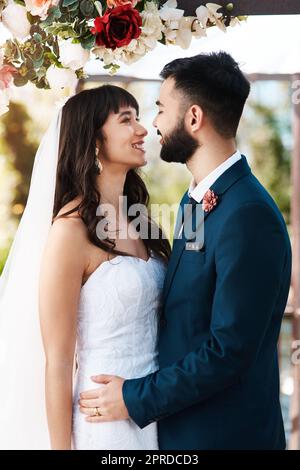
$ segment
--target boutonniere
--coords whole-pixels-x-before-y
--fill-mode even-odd
[[[209,189],[205,194],[203,198],[202,204],[202,208],[204,212],[208,213],[211,212],[218,203],[218,197],[213,191]]]

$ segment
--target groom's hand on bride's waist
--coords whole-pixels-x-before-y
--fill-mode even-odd
[[[80,398],[79,402],[80,412],[86,415],[86,421],[95,423],[128,419],[129,415],[123,399],[122,391],[122,387],[125,380],[121,377],[109,375],[97,375],[90,378],[96,383],[106,385],[102,387],[80,393]]]

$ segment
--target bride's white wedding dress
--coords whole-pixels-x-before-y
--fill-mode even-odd
[[[90,423],[84,420],[86,416],[79,412],[78,401],[80,392],[105,386],[96,384],[89,377],[100,374],[117,375],[127,379],[141,377],[158,370],[157,341],[158,315],[165,272],[165,267],[162,261],[153,257],[146,261],[128,256],[117,256],[110,261],[106,261],[99,266],[89,278],[81,289],[77,328],[77,368],[75,376],[73,403],[73,448],[91,450],[158,450],[157,423],[152,423],[141,430],[131,419],[120,421],[97,423]]]

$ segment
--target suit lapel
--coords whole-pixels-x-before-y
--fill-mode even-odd
[[[213,210],[217,210],[221,201],[221,196],[234,184],[241,178],[251,173],[251,170],[244,155],[242,158],[220,176],[211,187],[211,189],[219,198],[217,207]],[[163,292],[164,301],[166,301],[169,292],[183,251],[185,249],[185,245],[189,237],[186,238],[183,232],[182,239],[174,239],[172,255],[170,259]],[[189,199],[186,192],[181,202],[181,208],[188,203]],[[206,212],[201,223],[204,223],[211,212]],[[190,217],[193,216],[195,209],[198,205],[197,202],[192,209]],[[179,215],[178,215],[176,223],[176,229],[178,230],[179,221],[178,223]]]
[[[175,274],[182,254],[185,248],[186,243],[190,238],[189,236],[185,236],[184,230],[181,238],[174,241],[172,253],[169,264],[166,278],[165,282],[163,295],[164,299],[166,299],[170,289]],[[188,223],[191,217],[195,214],[195,210],[199,203],[196,203],[193,207],[189,216],[183,223]],[[209,215],[209,213],[204,213],[204,218],[203,216],[202,221],[202,225],[206,219]],[[200,223],[197,229],[198,231],[200,228]]]

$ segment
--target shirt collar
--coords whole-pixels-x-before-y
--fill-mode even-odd
[[[205,194],[208,190],[219,177],[228,169],[234,164],[241,159],[241,154],[238,149],[232,156],[227,159],[210,173],[202,181],[201,180],[197,186],[192,178],[188,192],[189,197],[193,199],[198,203],[202,200]]]

